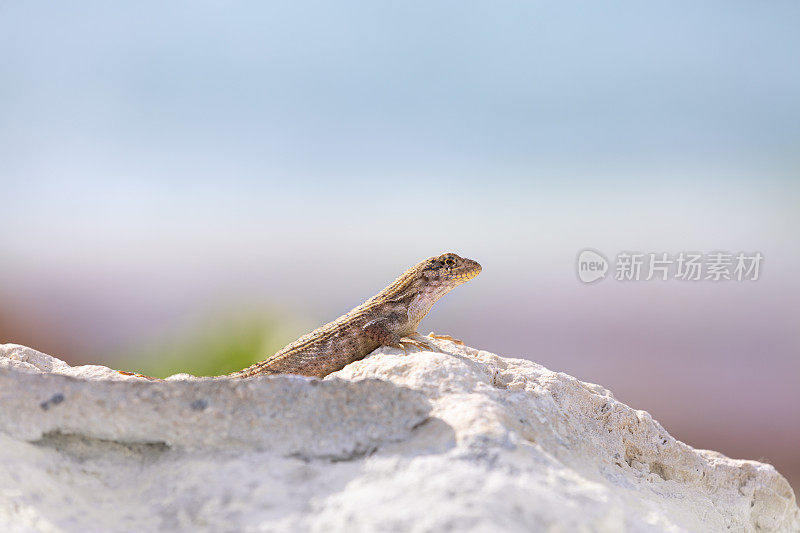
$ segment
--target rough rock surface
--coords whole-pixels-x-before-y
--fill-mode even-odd
[[[441,341],[442,353],[422,352],[406,355],[384,348],[321,381],[291,376],[262,377],[249,380],[197,378],[181,374],[161,383],[121,375],[101,366],[70,367],[62,361],[18,345],[0,345],[0,531],[507,531],[800,531],[800,512],[789,484],[772,466],[754,461],[732,460],[716,452],[694,449],[672,438],[649,414],[617,402],[607,390],[525,360],[511,359]]]

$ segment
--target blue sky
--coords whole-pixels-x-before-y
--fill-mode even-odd
[[[763,249],[787,260],[779,262],[788,276],[798,255],[793,228],[800,222],[798,175],[800,171],[800,37],[797,32],[800,10],[795,3],[621,3],[613,5],[561,2],[519,4],[405,3],[401,5],[354,3],[82,3],[78,5],[20,2],[0,6],[0,162],[0,182],[7,194],[0,243],[10,252],[4,273],[6,284],[38,280],[31,264],[88,277],[113,269],[132,277],[185,272],[187,260],[203,277],[221,279],[241,262],[280,272],[285,256],[316,250],[348,271],[368,249],[375,257],[375,272],[448,249],[495,258],[496,268],[512,273],[519,259],[536,260],[540,271],[567,284],[574,281],[561,265],[581,247],[677,249]]]
[[[292,3],[291,7],[235,3],[82,3],[80,7],[29,2],[0,7],[0,44],[7,52],[0,67],[2,112],[3,177],[24,191],[29,180],[44,182],[65,179],[101,188],[104,181],[155,181],[167,192],[181,196],[183,187],[205,181],[262,192],[276,186],[292,188],[333,180],[356,186],[366,195],[394,188],[397,181],[424,186],[433,176],[447,186],[465,180],[473,187],[488,178],[513,187],[523,180],[552,185],[550,172],[559,170],[592,181],[590,169],[700,165],[720,169],[721,177],[739,167],[754,172],[769,163],[769,179],[785,178],[796,171],[800,115],[797,23],[800,8],[792,4],[721,4],[627,3],[614,6],[565,3],[508,4],[410,3],[397,6]]]
[[[356,245],[402,225],[396,236],[436,234],[421,250],[445,238],[474,247],[483,227],[515,236],[517,230],[569,226],[576,210],[612,223],[620,210],[663,211],[664,201],[695,217],[734,219],[742,213],[776,215],[775,228],[785,226],[780,214],[796,200],[800,133],[800,77],[797,27],[800,10],[794,3],[623,3],[613,5],[555,2],[520,4],[405,3],[401,5],[298,3],[290,4],[192,2],[82,3],[78,5],[20,2],[0,6],[0,80],[0,180],[12,201],[5,206],[8,224],[0,242],[21,247],[34,236],[53,250],[84,238],[100,242],[104,230],[130,240],[129,249],[169,248],[164,235],[225,246],[233,234],[277,248],[324,230],[353,235]]]

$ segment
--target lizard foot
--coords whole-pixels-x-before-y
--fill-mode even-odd
[[[428,337],[439,340],[447,340],[459,345],[465,345],[465,343],[459,339],[454,338],[448,335],[437,335],[433,333],[435,332],[429,332]]]
[[[427,349],[416,342],[408,338],[404,338],[395,343],[385,345],[399,350],[403,351],[403,355],[408,355],[410,347],[414,347],[421,351]]]
[[[399,346],[394,346],[401,348],[405,353],[409,352],[409,347],[413,347],[420,351],[427,351],[440,352],[441,350],[433,344],[429,342],[421,335],[413,335],[415,336],[404,337],[400,339]]]

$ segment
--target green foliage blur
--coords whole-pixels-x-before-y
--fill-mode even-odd
[[[266,358],[308,330],[307,324],[295,323],[261,311],[236,315],[227,315],[216,318],[206,318],[167,338],[158,339],[120,354],[115,366],[119,369],[161,378],[178,373],[186,373],[198,376],[218,376],[239,370]]]

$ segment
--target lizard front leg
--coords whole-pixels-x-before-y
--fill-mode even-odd
[[[400,349],[406,351],[404,346],[400,342],[400,336],[397,332],[403,325],[402,316],[398,313],[392,313],[387,317],[383,317],[372,320],[366,323],[363,327],[363,331],[368,337],[384,346],[388,346]]]
[[[388,316],[372,320],[363,326],[364,333],[372,339],[378,342],[383,346],[388,346],[402,350],[404,353],[408,353],[408,346],[414,346],[421,350],[435,350],[435,347],[428,343],[422,338],[402,337],[396,332],[404,328],[406,318],[399,313],[393,313]],[[417,334],[414,335],[421,337]]]

